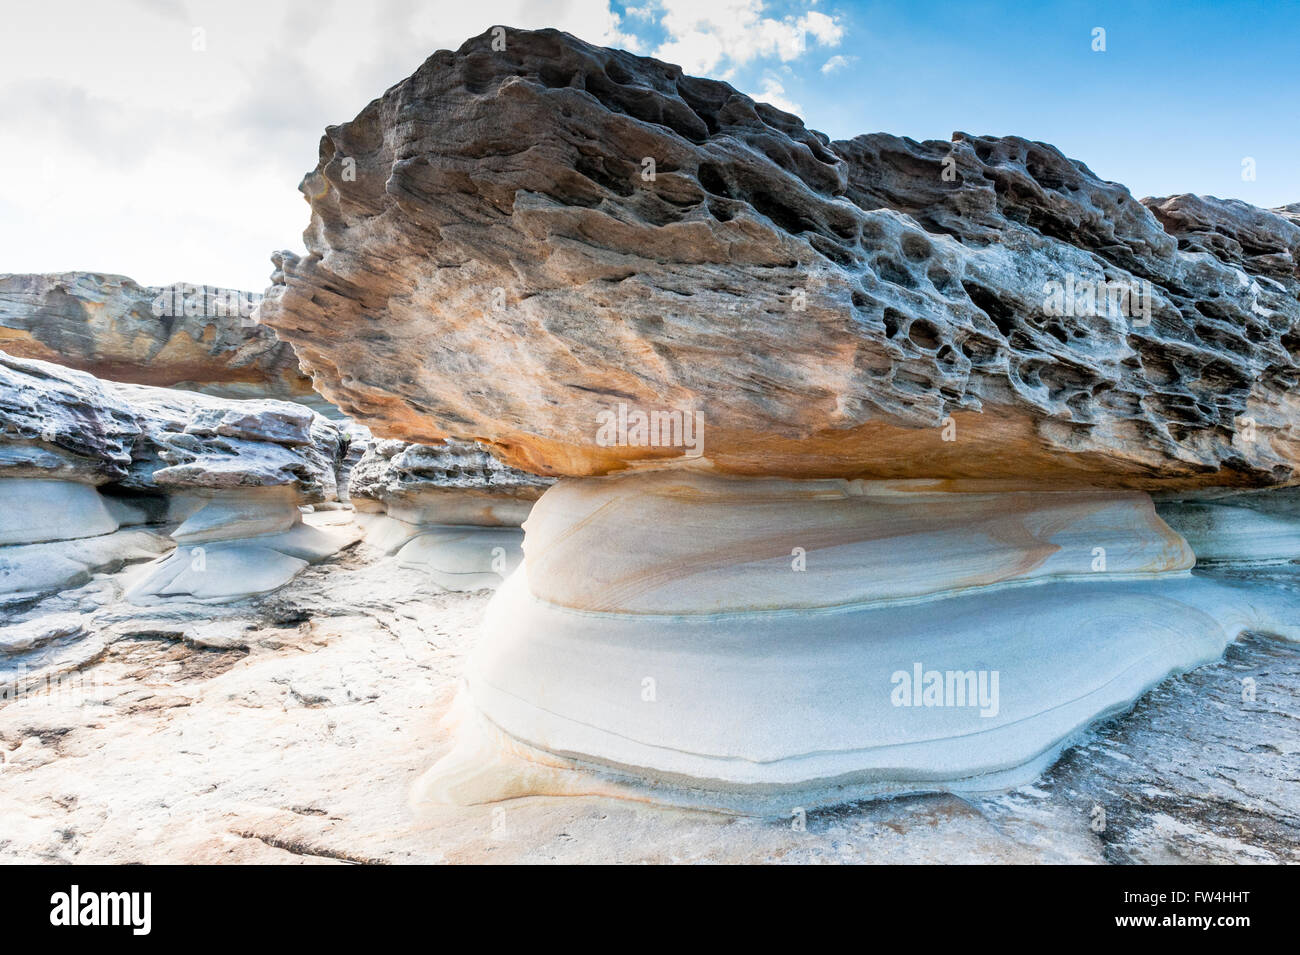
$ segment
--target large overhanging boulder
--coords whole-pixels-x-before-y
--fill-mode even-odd
[[[148,288],[122,276],[80,272],[61,273],[0,275],[0,349],[15,357],[45,360],[84,371],[109,380],[157,386],[178,387],[230,398],[276,398],[325,406],[300,368],[291,348],[254,320],[261,294],[185,283]]]
[[[1192,574],[1194,549],[1155,512],[1149,491],[1162,491],[1167,514],[1221,557],[1237,556],[1258,521],[1243,507],[1205,509],[1199,496],[1296,484],[1300,450],[1300,283],[1294,214],[1186,195],[1144,204],[1049,146],[1009,136],[920,143],[881,134],[832,143],[790,115],[666,64],[588,45],[563,33],[504,31],[437,54],[349,123],[327,129],[317,167],[301,184],[313,210],[304,259],[282,252],[260,315],[294,346],[325,395],[383,437],[428,443],[473,438],[513,467],[561,479],[540,497],[525,523],[524,562],[492,599],[467,676],[457,745],[422,780],[420,799],[485,803],[527,793],[611,792],[747,811],[775,811],[903,790],[989,790],[1028,781],[1097,717],[1117,712],[1171,673],[1213,660],[1244,629],[1300,638],[1295,595]],[[352,484],[407,493],[406,445],[381,446]],[[1269,558],[1295,547],[1300,535],[1270,514]]]
[[[417,72],[322,138],[319,164],[300,185],[313,209],[304,259],[282,252],[260,316],[292,344],[326,396],[384,436],[429,442],[449,436],[484,441],[509,464],[548,475],[595,475],[644,461],[701,456],[721,473],[819,477],[1008,477],[1023,483],[1171,487],[1291,483],[1300,453],[1300,303],[1295,216],[1230,202],[1178,197],[1149,208],[1048,144],[964,135],[922,143],[881,133],[833,143],[789,114],[665,63],[591,46],[558,31],[506,31],[503,50],[488,33],[430,57]],[[640,417],[677,411],[703,428],[692,438],[664,417],[662,434],[640,426]]]

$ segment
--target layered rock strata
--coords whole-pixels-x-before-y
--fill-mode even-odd
[[[113,571],[131,563],[152,559],[170,550],[172,544],[155,528],[134,525],[131,516],[116,507],[115,499],[103,497],[95,486],[74,481],[4,477],[0,471],[0,607],[28,602],[41,596],[86,583],[95,573]]]
[[[1300,640],[1300,600],[1282,593],[1257,592],[1191,575],[1194,556],[1184,540],[1160,520],[1145,493],[954,492],[938,482],[738,480],[683,471],[559,483],[542,497],[529,517],[525,564],[495,596],[466,676],[471,708],[461,745],[432,769],[420,787],[422,798],[445,802],[484,802],[546,789],[556,767],[595,770],[627,795],[735,811],[786,814],[793,808],[908,791],[979,792],[1030,782],[1094,719],[1121,711],[1167,676],[1215,660],[1242,631],[1262,631]]]
[[[274,401],[230,401],[182,391],[100,381],[91,375],[43,362],[0,355],[0,599],[12,604],[85,582],[91,575],[176,551],[140,568],[130,596],[143,602],[180,595],[197,599],[232,599],[278,587],[311,562],[335,552],[348,538],[303,525],[300,505],[335,498],[341,441],[336,426],[304,406]]]
[[[488,34],[434,56],[349,122],[329,128],[301,189],[313,209],[304,258],[281,252],[260,314],[296,351],[324,394],[385,438],[476,440],[510,466],[563,479],[541,497],[526,524],[525,561],[495,596],[467,678],[465,741],[424,780],[426,796],[478,802],[527,793],[556,767],[595,769],[639,796],[766,811],[907,790],[992,788],[1028,779],[1094,718],[1122,709],[1166,675],[1210,661],[1244,629],[1296,637],[1297,612],[1286,594],[1193,575],[1193,548],[1154,513],[1148,491],[1176,498],[1300,482],[1300,296],[1294,214],[1202,197],[1141,201],[1045,143],[958,133],[947,143],[873,134],[837,143],[722,83],[552,31],[508,31],[503,50]]]
[[[521,562],[522,525],[534,502],[552,481],[506,467],[473,443],[451,442],[431,446],[384,439],[371,444],[351,472],[349,496],[369,543],[396,557],[400,565],[427,572],[439,585],[452,590],[470,590],[498,586]]]
[[[305,403],[325,410],[331,407],[313,391],[310,379],[301,372],[292,349],[255,320],[262,294],[187,284],[158,287],[144,287],[123,276],[81,272],[0,275],[0,349],[13,356],[50,361],[113,381],[186,389],[234,399],[273,398]]]
[[[1201,564],[1280,564],[1300,561],[1300,487],[1247,492],[1206,492],[1191,498],[1163,498],[1156,503],[1162,518],[1188,541]]]

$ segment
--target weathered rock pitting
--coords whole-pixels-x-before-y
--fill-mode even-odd
[[[349,494],[359,511],[383,510],[392,516],[414,523],[498,525],[518,526],[526,517],[533,503],[554,481],[505,466],[484,449],[471,443],[452,441],[430,446],[391,440],[373,441],[351,472]]]
[[[509,31],[506,51],[492,51],[488,34],[436,54],[351,121],[326,130],[317,167],[300,186],[313,208],[305,259],[282,252],[260,316],[294,347],[327,396],[382,435],[426,442],[449,436],[485,441],[506,462],[539,473],[576,476],[608,473],[638,462],[676,463],[681,448],[598,442],[598,417],[618,405],[700,412],[705,420],[704,457],[722,472],[803,477],[1001,478],[1031,484],[1152,488],[1293,483],[1300,454],[1300,279],[1294,270],[1294,216],[1216,200],[1166,200],[1151,209],[1045,143],[955,134],[952,142],[919,142],[878,133],[834,143],[786,113],[666,63],[591,46],[557,31]],[[1066,303],[1049,304],[1051,283],[1094,293]]]

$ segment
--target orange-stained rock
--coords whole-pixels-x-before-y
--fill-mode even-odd
[[[64,273],[0,275],[0,350],[16,357],[43,360],[84,371],[111,381],[188,389],[229,398],[273,398],[325,405],[300,369],[291,348],[253,319],[261,294],[183,284],[146,288],[123,276],[68,271]]]
[[[429,443],[448,437],[484,441],[508,464],[546,475],[582,476],[692,461],[725,473],[810,478],[991,478],[1049,487],[1113,485],[1148,489],[1294,483],[1300,455],[1300,297],[1294,216],[1215,199],[1159,200],[1154,211],[1049,145],[1006,136],[920,142],[879,133],[834,143],[793,116],[668,64],[590,45],[557,31],[509,31],[502,51],[487,34],[435,55],[347,123],[327,128],[317,166],[300,185],[312,208],[305,258],[282,252],[260,316],[293,346],[325,395],[380,436]],[[639,443],[640,432],[601,435],[609,416],[678,412],[700,423],[693,436],[668,434],[669,446]]]

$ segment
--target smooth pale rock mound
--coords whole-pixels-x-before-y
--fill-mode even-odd
[[[133,529],[84,538],[0,547],[0,606],[24,603],[52,593],[89,582],[93,574],[113,571],[127,564],[153,559],[171,549],[171,542],[162,534],[143,529]],[[5,481],[0,481],[0,498],[3,497]]]
[[[1207,493],[1196,499],[1159,501],[1156,506],[1162,518],[1185,538],[1197,556],[1198,562],[1248,564],[1300,561],[1300,488],[1286,488],[1243,493]]]
[[[478,527],[462,525],[429,528],[420,532],[398,550],[396,556],[400,565],[423,571],[446,590],[469,591],[499,586],[522,562],[523,530],[510,527]]]
[[[119,508],[115,508],[94,485],[75,481],[5,477],[5,470],[0,467],[0,607],[21,604],[62,589],[88,582],[94,573],[114,570],[128,563],[151,559],[166,551],[169,546],[161,536],[146,530],[119,531]]]
[[[959,493],[932,490],[939,482],[794,481],[782,479],[732,479],[678,471],[560,483],[537,503],[526,527],[530,591],[541,600],[571,609],[607,613],[711,613],[808,608],[929,597],[982,587],[1069,577],[1151,576],[1187,570],[1194,564],[1193,552],[1157,517],[1147,494],[1126,491]]]
[[[173,597],[225,603],[280,588],[310,564],[324,560],[358,539],[361,531],[353,527],[317,527],[304,523],[297,494],[293,488],[270,487],[237,491],[215,490],[203,495],[199,507],[170,534],[177,546],[173,553],[140,569],[125,595],[130,602],[147,605]]]
[[[524,564],[495,595],[467,675],[468,696],[481,718],[536,754],[534,768],[559,758],[620,781],[645,798],[745,811],[775,812],[889,792],[997,789],[1031,780],[1090,722],[1122,710],[1160,679],[1214,659],[1245,628],[1300,638],[1300,605],[1286,595],[1249,593],[1191,575],[1192,551],[1155,514],[1146,494],[954,493],[923,484],[731,479],[682,471],[560,483],[540,500],[528,522]],[[421,791],[470,802],[504,798],[498,767],[469,745],[432,768]]]
[[[487,33],[434,56],[349,122],[329,127],[302,190],[313,208],[305,258],[281,252],[260,316],[294,347],[325,395],[382,435],[426,442],[450,436],[484,441],[507,463],[545,475],[596,476],[649,460],[674,463],[689,449],[683,435],[601,437],[606,415],[678,412],[701,416],[703,456],[720,472],[805,478],[1001,478],[1048,487],[1260,486],[1295,482],[1300,443],[1300,297],[1294,216],[1214,200],[1161,202],[1154,211],[1046,143],[965,135],[926,143],[877,133],[834,143],[793,116],[666,63],[591,46],[561,32],[509,31],[502,51]]]
[[[181,546],[171,555],[149,568],[147,576],[126,592],[126,599],[137,604],[151,604],[162,598],[181,597],[202,601],[227,602],[274,590],[284,585],[308,566],[308,562],[271,548],[240,541],[210,548]]]
[[[112,506],[94,484],[76,481],[5,476],[23,468],[9,470],[0,465],[0,608],[23,604],[62,589],[87,583],[94,573],[114,570],[128,563],[153,558],[169,549],[163,537],[145,530],[119,531],[122,509]],[[99,478],[92,467],[57,468],[55,473],[74,473],[90,481]],[[19,446],[3,443],[6,433],[0,430],[0,453]]]
[[[184,544],[244,538],[285,532],[302,522],[295,493],[268,490],[255,493],[222,491],[200,497],[197,508],[170,534],[179,544]]]
[[[40,359],[84,371],[114,381],[188,389],[229,398],[277,398],[321,404],[290,347],[251,319],[260,294],[182,284],[165,287],[143,287],[123,276],[78,272],[0,275],[0,350],[21,358]]]
[[[34,479],[2,479],[0,483],[0,545],[20,543],[25,544],[90,537],[111,533],[119,528],[119,523],[95,487],[77,482]]]
[[[373,442],[351,471],[349,494],[369,544],[395,556],[400,565],[425,572],[443,588],[461,591],[499,586],[521,561],[522,525],[539,495],[554,482],[501,464],[476,444],[455,441],[431,446],[384,440]]]

